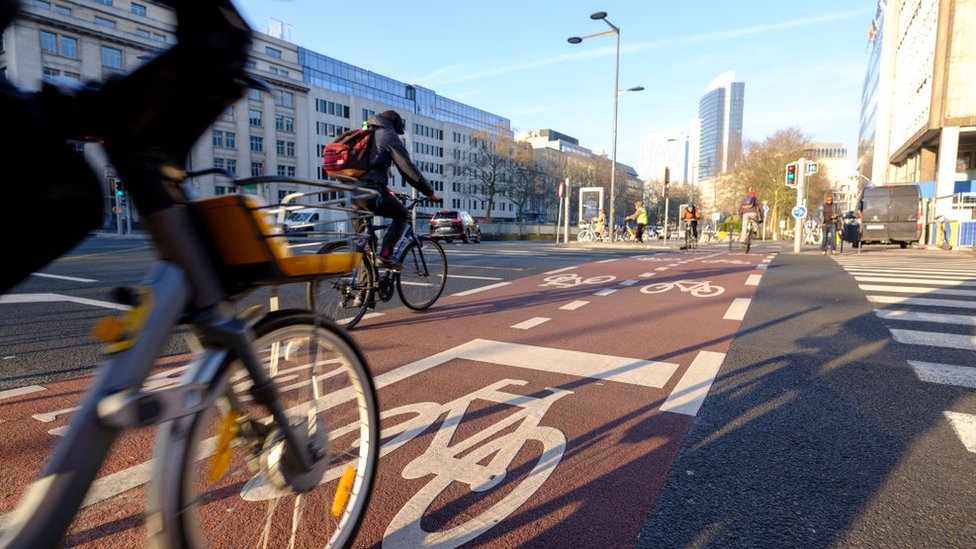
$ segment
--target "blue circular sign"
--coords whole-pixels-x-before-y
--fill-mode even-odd
[[[807,209],[803,206],[797,206],[792,209],[792,216],[798,219],[806,217],[807,213]]]

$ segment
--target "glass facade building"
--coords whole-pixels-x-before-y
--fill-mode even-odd
[[[699,117],[701,121],[698,167],[699,179],[710,179],[728,170],[741,154],[744,104],[744,82],[731,82],[733,75],[728,73],[715,80],[708,92],[701,99],[699,105]]]
[[[305,83],[340,93],[367,98],[412,113],[440,121],[452,123],[485,131],[511,134],[511,123],[508,119],[438,95],[430,89],[401,82],[307,49],[298,47],[298,63],[303,66]]]

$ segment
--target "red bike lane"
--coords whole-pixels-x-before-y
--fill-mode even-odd
[[[768,256],[698,252],[641,255],[538,274],[468,295],[443,296],[431,310],[417,314],[402,308],[366,320],[352,332],[367,354],[377,384],[383,416],[383,453],[373,499],[356,546],[419,547],[629,546],[633,544],[648,513],[663,488],[669,469],[735,334]],[[88,378],[79,378],[0,402],[0,425],[6,462],[0,513],[8,513],[56,440],[56,428],[66,424]],[[110,537],[99,537],[97,546],[130,547],[141,531],[146,474],[150,473],[151,431],[143,430],[124,437],[103,472],[103,496],[120,500]],[[173,358],[161,371],[174,376],[180,369]],[[54,422],[42,422],[36,415],[61,411]]]

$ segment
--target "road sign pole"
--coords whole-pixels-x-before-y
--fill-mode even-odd
[[[806,184],[805,178],[806,164],[806,158],[800,158],[797,163],[797,194],[796,205],[805,207]],[[800,217],[795,217],[794,253],[800,253],[803,237],[804,219]]]

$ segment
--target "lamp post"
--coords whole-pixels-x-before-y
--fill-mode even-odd
[[[586,39],[612,35],[616,35],[616,52],[614,94],[612,141],[611,158],[611,171],[609,200],[610,212],[609,228],[610,234],[614,234],[615,222],[615,181],[616,165],[618,96],[629,91],[643,91],[643,87],[637,86],[623,90],[619,89],[620,28],[607,21],[607,12],[597,12],[590,15],[592,20],[603,20],[612,30],[581,37],[571,37],[567,39],[570,44],[578,44]]]

